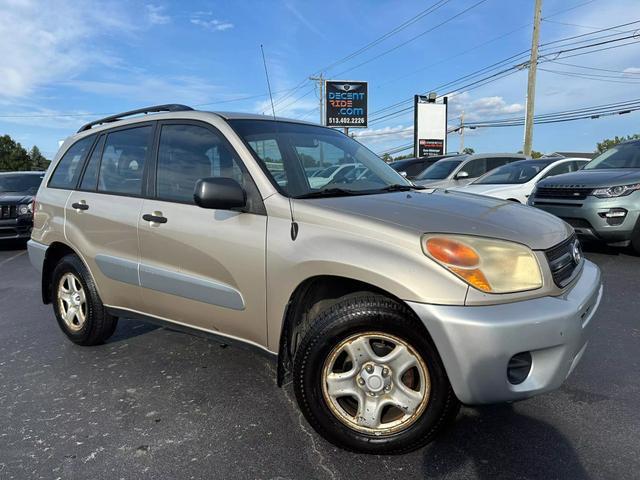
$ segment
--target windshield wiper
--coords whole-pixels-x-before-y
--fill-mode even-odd
[[[391,192],[397,192],[415,190],[422,190],[427,188],[420,185],[409,185],[397,184],[393,184],[387,186],[380,189],[380,191]]]
[[[364,193],[358,191],[339,188],[329,188],[313,192],[311,192],[297,196],[294,198],[303,199],[311,198],[330,197],[360,195]]]

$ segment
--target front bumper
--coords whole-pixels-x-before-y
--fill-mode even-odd
[[[506,304],[487,306],[446,306],[407,302],[427,328],[439,352],[453,389],[460,401],[466,404],[482,404],[518,400],[558,388],[577,365],[586,347],[593,318],[602,297],[601,271],[592,262],[585,261],[582,271],[573,284],[561,296],[540,298]],[[530,373],[522,383],[514,385],[507,380],[507,368],[510,358],[521,352],[531,352],[532,364]]]
[[[30,237],[33,222],[31,217],[17,217],[19,218],[6,219],[0,220],[0,241],[5,240],[26,239]]]
[[[616,198],[602,199],[590,196],[583,200],[577,201],[533,198],[529,200],[529,205],[541,209],[561,218],[573,226],[579,236],[585,239],[597,240],[609,243],[628,242],[632,237],[640,216],[640,196],[638,191],[628,196]],[[627,209],[626,218],[618,225],[610,225],[602,215],[612,209]]]

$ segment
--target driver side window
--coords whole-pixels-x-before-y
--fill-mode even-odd
[[[486,166],[486,159],[477,159],[467,162],[459,171],[464,171],[468,173],[468,178],[476,178],[484,174],[486,171],[485,164]]]

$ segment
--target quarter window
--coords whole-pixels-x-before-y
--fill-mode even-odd
[[[105,143],[100,166],[98,184],[98,191],[110,193],[116,193],[128,195],[142,195],[142,182],[144,166],[149,146],[149,140],[152,130],[152,126],[143,126],[109,133]]]
[[[90,157],[81,182],[80,190],[93,191],[96,189],[98,180],[98,173],[100,164],[100,160],[106,137],[102,134]]]
[[[157,197],[165,200],[194,203],[193,196],[196,182],[201,178],[210,177],[223,177],[232,178],[246,188],[244,180],[245,176],[236,155],[227,145],[218,134],[206,128],[194,125],[163,125],[161,131],[157,169]]]
[[[69,189],[75,188],[78,180],[83,162],[88,150],[94,142],[95,135],[84,138],[78,141],[70,147],[60,160],[49,182],[49,186],[54,188]]]

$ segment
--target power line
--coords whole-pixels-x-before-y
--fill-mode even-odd
[[[585,45],[581,45],[576,47],[571,47],[571,44],[562,45],[563,49],[552,52],[544,52],[541,57],[539,63],[555,60],[563,54],[562,58],[567,58],[591,53],[612,48],[616,48],[636,43],[638,40],[634,41],[612,46],[609,44],[636,37],[634,34],[626,36]],[[517,59],[523,56],[528,50],[511,56],[507,59],[504,59],[489,66],[439,86],[430,91],[436,91],[442,88],[455,85],[464,79],[470,79],[476,77],[482,73],[491,71],[501,67],[508,59]],[[480,82],[485,82],[492,79],[495,81],[511,70],[517,71],[522,69],[527,65],[522,63],[517,63],[507,68],[487,76],[463,86],[458,86],[454,91],[461,90],[474,85]],[[413,107],[409,106],[408,107],[383,115],[373,118],[369,123],[374,124],[384,119],[392,117],[399,113],[408,112]],[[372,112],[372,115],[378,114],[382,112],[404,104],[410,104],[412,99],[408,99]],[[572,55],[565,55],[566,53],[586,49],[591,49],[595,46],[601,46],[604,45],[610,45],[599,49],[595,49],[588,52],[575,53]],[[574,36],[545,44],[557,43],[578,37]],[[439,95],[444,96],[453,93],[452,91]],[[617,25],[609,28],[615,28],[619,25]],[[556,58],[544,58],[554,56]],[[582,41],[575,43],[584,43]]]
[[[412,42],[421,37],[450,22],[482,4],[488,0],[479,0],[479,1],[445,20],[434,26],[395,46],[348,69],[336,74],[339,76],[365,65],[382,57]]]

